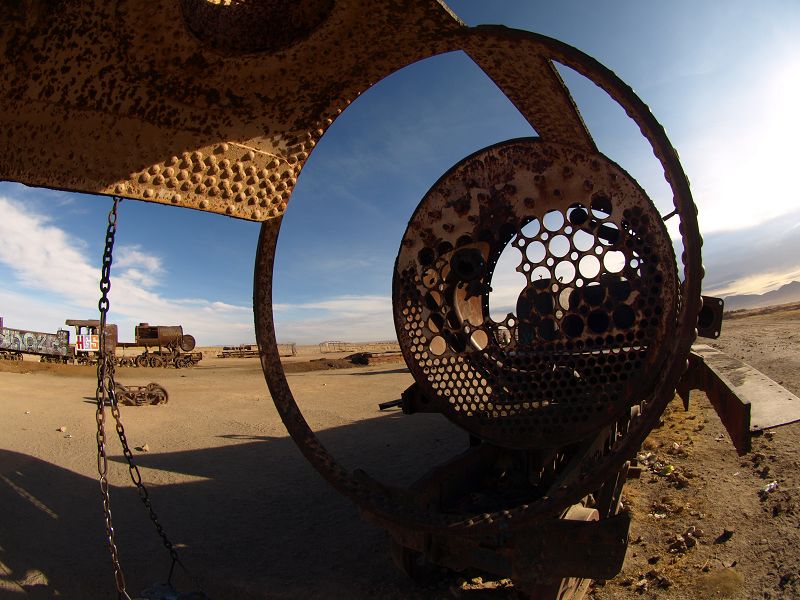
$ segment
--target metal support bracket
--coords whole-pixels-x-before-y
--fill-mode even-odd
[[[755,432],[791,423],[800,420],[800,399],[782,386],[751,366],[710,346],[704,345],[693,345],[689,360],[689,367],[676,389],[688,409],[689,390],[697,389],[705,392],[725,426],[738,453],[745,454],[751,450],[751,435]]]

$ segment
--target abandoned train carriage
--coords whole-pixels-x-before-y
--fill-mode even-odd
[[[0,359],[20,361],[23,354],[39,355],[43,362],[66,362],[70,361],[72,354],[70,346],[69,331],[60,329],[55,333],[48,333],[9,328],[4,326],[2,317],[0,317]]]

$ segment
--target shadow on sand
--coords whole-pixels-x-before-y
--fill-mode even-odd
[[[182,452],[136,455],[163,527],[180,549],[184,561],[212,598],[448,598],[446,583],[423,589],[410,581],[391,564],[386,533],[360,520],[356,508],[330,488],[307,463],[290,438],[253,437],[221,433],[221,447]],[[0,587],[0,598],[26,597],[11,591],[13,582],[21,583],[30,598],[116,598],[104,530],[98,481],[23,454],[0,449],[0,576],[7,584]],[[346,467],[362,466],[371,474],[391,483],[407,483],[428,466],[463,449],[467,441],[440,420],[389,415],[320,432],[322,442],[334,448]],[[111,503],[119,550],[132,596],[153,583],[165,580],[169,561],[131,482],[112,489]],[[380,441],[380,448],[365,455],[358,442],[366,436]],[[166,483],[166,472],[185,474],[190,481],[178,484]],[[109,463],[109,470],[127,471],[117,458]],[[192,584],[178,576],[177,583],[186,591]]]

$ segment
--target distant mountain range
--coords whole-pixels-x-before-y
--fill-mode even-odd
[[[724,297],[724,307],[725,311],[759,308],[776,305],[795,302],[800,302],[800,281],[793,281],[775,290],[761,294],[755,294],[733,295]]]

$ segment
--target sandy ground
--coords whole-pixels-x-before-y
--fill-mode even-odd
[[[198,367],[183,370],[119,369],[117,379],[126,384],[161,383],[171,394],[168,405],[121,408],[130,447],[148,446],[149,452],[133,451],[161,522],[209,597],[225,598],[514,598],[514,590],[461,590],[457,574],[422,588],[405,578],[390,562],[386,533],[360,520],[355,508],[325,484],[302,457],[280,423],[256,359],[217,359],[210,352]],[[625,501],[635,515],[624,571],[614,580],[596,585],[590,594],[597,598],[800,598],[800,508],[797,503],[800,425],[787,426],[755,439],[753,455],[738,457],[703,394],[694,393],[688,413],[677,400],[643,450],[685,476],[684,485],[648,471],[626,487]],[[0,580],[0,598],[116,598],[106,546],[95,456],[94,373],[91,367],[25,364],[0,364]],[[349,468],[360,467],[375,477],[394,483],[407,483],[466,446],[466,436],[437,415],[380,414],[376,403],[397,398],[412,379],[402,364],[288,374],[299,404],[327,447]],[[166,577],[169,560],[132,486],[117,443],[109,430],[112,507],[118,544],[131,595]],[[787,311],[727,321],[716,345],[766,372],[796,394],[800,394],[800,311]],[[692,528],[697,544],[684,550],[674,537]],[[761,498],[758,490],[777,480],[777,490]],[[192,583],[178,577],[184,591]]]

